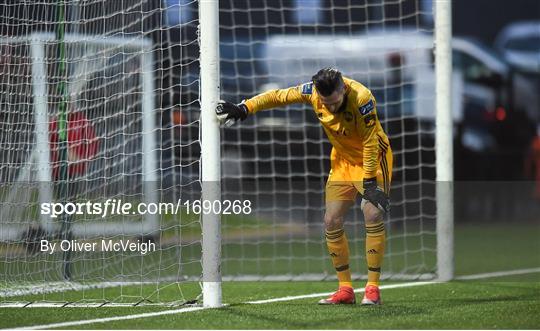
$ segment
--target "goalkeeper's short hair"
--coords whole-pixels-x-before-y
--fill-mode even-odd
[[[327,67],[318,71],[312,78],[312,80],[316,88],[317,92],[321,95],[326,97],[331,95],[335,91],[343,87],[344,84],[341,72],[335,68],[331,67]]]

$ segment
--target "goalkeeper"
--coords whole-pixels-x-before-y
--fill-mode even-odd
[[[339,71],[333,68],[323,68],[312,77],[312,81],[298,86],[265,92],[237,105],[229,102],[221,101],[216,108],[216,114],[221,123],[229,125],[261,110],[297,103],[311,104],[333,147],[331,153],[331,168],[325,190],[326,209],[324,218],[326,242],[339,282],[339,289],[331,296],[318,302],[322,304],[355,304],[355,296],[352,285],[349,258],[349,245],[344,229],[344,217],[355,201],[358,192],[362,195],[361,208],[364,216],[366,229],[366,254],[368,277],[362,304],[371,305],[381,304],[379,282],[385,246],[385,226],[383,222],[384,216],[389,210],[389,192],[392,173],[392,154],[389,141],[377,117],[376,102],[369,89],[354,80],[343,77]]]

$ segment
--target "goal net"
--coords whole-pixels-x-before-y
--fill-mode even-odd
[[[338,68],[346,76],[359,81],[372,91],[376,99],[379,118],[393,148],[394,166],[391,199],[392,210],[387,219],[387,246],[382,274],[383,278],[400,279],[432,278],[436,272],[435,257],[435,161],[434,157],[435,85],[431,8],[424,8],[421,1],[327,1],[317,0],[269,1],[222,1],[220,9],[221,93],[223,99],[236,103],[268,90],[299,85],[308,82],[319,69],[330,66]],[[335,279],[335,273],[328,255],[324,235],[324,189],[330,167],[330,146],[316,115],[308,105],[295,105],[259,112],[238,126],[222,129],[222,195],[254,200],[256,218],[245,218],[238,228],[223,221],[223,274],[234,279],[298,280]],[[346,218],[346,231],[351,249],[351,267],[356,279],[366,276],[364,223],[359,201]]]
[[[47,301],[92,303],[183,302],[186,298],[177,284],[200,277],[200,228],[198,215],[161,213],[157,204],[200,195],[198,156],[198,123],[183,121],[173,110],[191,102],[194,108],[198,97],[194,76],[180,80],[181,70],[173,70],[174,66],[186,68],[187,58],[172,59],[172,54],[183,47],[168,44],[167,26],[161,25],[167,8],[158,1],[67,1],[51,5],[38,2],[1,5],[2,12],[12,14],[3,17],[0,51],[1,86],[0,137],[2,144],[0,155],[0,295],[3,301]],[[120,213],[119,203],[129,203],[134,207]],[[194,100],[181,99],[180,96],[196,95]],[[167,300],[161,297],[164,286],[167,290]],[[144,210],[137,209],[138,204],[144,204]]]
[[[52,5],[37,1],[1,4],[0,51],[0,142],[0,302],[28,302],[39,301],[136,304],[185,302],[198,297],[201,277],[201,216],[184,204],[200,198],[202,183],[200,124],[201,104],[199,0],[152,0],[96,1],[74,0]],[[434,121],[435,116],[432,14],[427,2],[411,0],[359,1],[337,0],[228,0],[219,2],[220,93],[222,99],[236,103],[264,91],[306,83],[321,67],[334,66],[371,89],[377,101],[379,117],[390,140],[394,155],[394,167],[383,277],[397,280],[434,278],[436,274]],[[222,207],[237,200],[249,208],[221,216],[221,272],[224,280],[330,280],[336,278],[324,241],[324,187],[330,168],[330,146],[314,112],[303,104],[261,112],[238,125],[221,129],[221,180]],[[149,213],[102,215],[69,213],[65,209],[55,217],[43,213],[43,203],[128,202],[135,206],[141,203],[176,203],[181,200],[180,208],[153,215]],[[363,220],[359,202],[346,217],[346,229],[351,248],[351,267],[356,281],[366,275]],[[69,252],[42,250],[41,241],[60,244],[64,239],[82,244],[131,242],[156,246],[153,252],[108,251],[103,249]]]

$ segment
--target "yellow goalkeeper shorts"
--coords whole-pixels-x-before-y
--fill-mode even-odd
[[[331,168],[325,189],[326,193],[326,201],[342,201],[346,200],[355,201],[357,193],[363,194],[363,188],[364,170],[361,165],[355,165],[338,155],[331,163]],[[376,175],[378,186],[387,194],[389,194],[392,176],[393,156],[390,147],[386,152],[381,153]]]

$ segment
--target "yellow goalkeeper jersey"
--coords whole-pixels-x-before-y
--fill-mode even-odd
[[[339,156],[356,165],[362,165],[364,172],[364,178],[370,178],[375,177],[381,154],[381,148],[386,149],[389,145],[388,137],[384,132],[377,116],[376,102],[370,90],[360,83],[351,79],[344,78],[346,89],[345,100],[347,106],[336,113],[330,113],[323,104],[312,82],[284,89],[271,90],[244,101],[250,114],[263,110],[295,103],[301,103],[310,104],[323,127],[329,140],[333,147],[331,155],[332,160]]]

